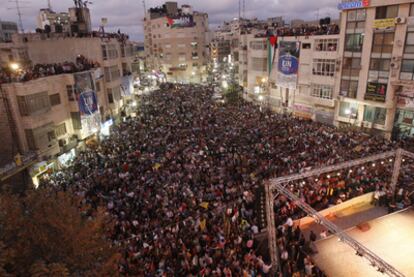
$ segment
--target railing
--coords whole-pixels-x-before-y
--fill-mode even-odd
[[[21,165],[18,165],[14,162],[8,164],[0,168],[0,178],[2,179],[6,176],[10,175],[14,172],[20,169],[28,166],[34,162],[38,159],[38,155],[34,152],[30,152],[25,155],[21,156]]]

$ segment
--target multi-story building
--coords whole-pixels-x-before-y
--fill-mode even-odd
[[[198,82],[205,81],[207,77],[207,64],[209,59],[207,50],[209,41],[207,41],[208,33],[208,14],[193,11],[191,6],[183,5],[179,8],[176,2],[166,2],[163,6],[149,9],[144,21],[145,47],[147,64],[150,70],[160,71],[166,74],[169,81],[188,82]]]
[[[12,22],[4,21],[0,21],[0,43],[3,42],[10,42],[12,38],[12,35],[18,32],[18,28],[16,23]]]
[[[11,137],[14,144],[14,151],[2,151],[1,147],[11,147],[7,145],[0,145],[0,153],[7,155],[0,157],[2,161],[8,161],[17,165],[11,157],[17,153],[21,155],[24,161],[30,161],[25,157],[33,157],[41,163],[31,167],[31,174],[35,183],[41,175],[68,159],[74,153],[76,148],[108,134],[109,125],[132,113],[135,105],[133,84],[134,78],[132,65],[136,59],[133,45],[125,34],[84,33],[85,28],[81,26],[68,33],[30,33],[14,35],[12,43],[2,44],[4,48],[9,47],[9,56],[9,65],[15,72],[10,75],[0,73],[0,87],[2,99],[2,110],[8,111],[0,114],[0,132]],[[5,171],[0,168],[0,179],[11,170]],[[76,29],[81,31],[83,35],[72,35]]]
[[[413,79],[414,73],[414,30],[414,8],[413,1],[403,0],[373,0],[369,1],[362,1],[342,2],[338,7],[342,10],[341,23],[341,36],[340,51],[341,55],[340,80],[336,85],[339,96],[339,102],[336,108],[336,115],[335,120],[338,125],[352,125],[361,127],[371,132],[381,134],[387,137],[391,137],[393,133],[397,135],[414,135],[414,129],[414,83]]]
[[[278,65],[280,52],[276,49],[274,59],[269,63],[268,37],[263,33],[242,35],[239,73],[240,77],[240,84],[246,88],[249,98],[257,101],[263,105],[268,105],[278,112],[288,112],[297,117],[307,118],[333,125],[334,121],[335,96],[334,91],[335,85],[338,79],[338,53],[339,34],[327,35],[296,36],[278,36],[279,47],[284,41],[299,45],[299,58],[297,78],[293,87],[287,87],[278,81]],[[273,67],[269,76],[269,66]]]
[[[39,12],[37,19],[37,28],[42,29],[40,30],[45,30],[45,28],[50,28],[51,33],[52,32],[69,32],[70,30],[70,20],[69,13],[65,12],[56,12],[50,9],[41,9]]]

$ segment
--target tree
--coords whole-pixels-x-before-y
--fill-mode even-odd
[[[52,192],[47,189],[26,192],[25,196],[18,196],[7,193],[0,195],[0,275],[49,277],[48,276],[112,276],[117,276],[117,267],[120,257],[117,251],[105,237],[107,231],[105,226],[110,226],[107,218],[102,210],[93,211],[93,215],[86,217],[82,211],[92,211],[89,206],[82,205],[79,199],[66,192]]]

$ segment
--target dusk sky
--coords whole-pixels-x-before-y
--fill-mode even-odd
[[[246,0],[246,17],[250,18],[255,17],[263,19],[268,17],[283,16],[287,21],[294,18],[307,19],[315,19],[318,13],[318,8],[320,17],[330,16],[337,19],[340,16],[336,7],[339,0]],[[111,31],[115,31],[121,28],[121,31],[129,34],[133,40],[143,40],[143,33],[142,22],[144,15],[142,0],[90,0],[94,3],[90,6],[94,30],[99,27],[100,18],[104,17],[108,18],[108,25],[106,30]],[[195,10],[209,13],[210,28],[214,29],[225,20],[230,20],[238,15],[238,0],[187,0],[185,1],[178,1],[179,5],[184,4],[189,4],[193,6]],[[47,0],[21,0],[24,27],[26,31],[33,31],[36,27],[36,17],[40,8],[47,8]],[[4,0],[0,0],[0,20],[18,21],[14,3]],[[51,0],[52,8],[56,11],[65,11],[74,4],[72,0]],[[146,0],[147,8],[158,6],[165,2],[161,0]]]

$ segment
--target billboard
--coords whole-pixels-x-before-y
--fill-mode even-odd
[[[383,102],[385,102],[386,98],[387,84],[383,84],[374,82],[368,82],[366,91],[364,99],[367,100]]]
[[[167,26],[171,28],[187,28],[196,26],[196,24],[192,15],[182,15],[182,16],[175,18],[173,18],[167,17]]]
[[[130,76],[126,76],[122,77],[121,88],[121,95],[124,96],[128,96],[132,95],[134,90],[133,81],[133,77],[131,74]]]
[[[338,5],[338,9],[341,10],[347,10],[351,9],[364,8],[369,7],[370,3],[370,1],[368,0],[361,0],[357,1],[351,1],[343,2],[339,4]]]
[[[300,52],[300,42],[281,41],[279,45],[279,52],[278,65],[277,80],[278,86],[291,89],[296,89],[297,82],[298,76],[299,60]]]
[[[92,76],[92,72],[88,71],[86,72],[74,73],[75,85],[75,90],[77,97],[79,107],[80,117],[82,129],[82,137],[86,137],[90,136],[98,131],[100,127],[100,123],[101,119],[100,115],[97,95],[95,89],[94,81]]]

